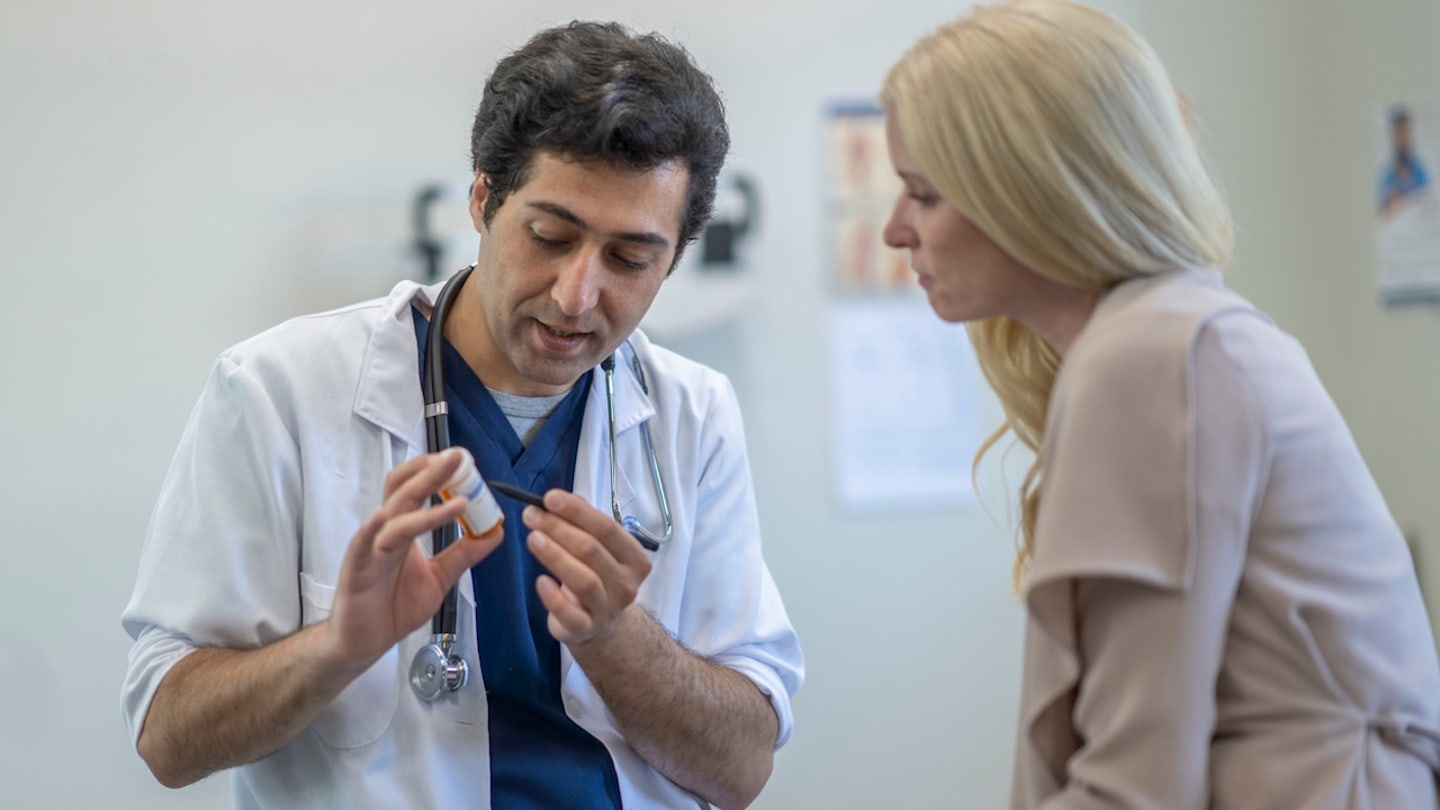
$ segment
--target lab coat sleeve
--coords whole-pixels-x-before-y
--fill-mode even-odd
[[[1119,367],[1093,369],[1098,395],[1080,394],[1070,401],[1066,431],[1089,445],[1083,454],[1061,441],[1070,458],[1048,469],[1042,500],[1054,493],[1062,511],[1048,513],[1045,533],[1037,538],[1037,560],[1042,542],[1066,549],[1041,561],[1027,600],[1032,614],[1026,652],[1026,689],[1058,672],[1072,673],[1067,689],[1049,688],[1050,703],[1030,715],[1029,739],[1048,767],[1032,762],[1028,780],[1021,762],[1014,807],[1050,810],[1153,808],[1202,810],[1209,806],[1209,746],[1216,719],[1216,690],[1231,605],[1244,562],[1249,532],[1265,476],[1266,437],[1263,407],[1244,371],[1229,357],[1221,334],[1208,327],[1200,330],[1181,369],[1188,377],[1178,391],[1131,358],[1114,358]],[[1163,510],[1139,501],[1148,484],[1158,481],[1173,494]],[[1071,486],[1108,487],[1110,495],[1082,506]],[[1036,774],[1048,770],[1054,778],[1035,781]]]
[[[133,740],[137,741],[154,692],[172,665],[191,650],[208,646],[253,647],[272,642],[298,629],[302,621],[298,592],[299,458],[292,431],[272,397],[234,356],[228,353],[217,360],[187,424],[152,515],[134,590],[121,618],[124,629],[134,640],[122,692],[122,708]]]
[[[679,637],[694,651],[745,675],[769,698],[779,721],[777,749],[789,739],[793,725],[790,699],[803,682],[804,664],[799,642],[763,557],[755,495],[748,461],[743,424],[733,388],[726,379],[716,390],[702,421],[693,550],[689,564]]]

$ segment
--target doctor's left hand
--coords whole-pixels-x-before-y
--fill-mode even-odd
[[[570,645],[603,640],[624,610],[634,602],[640,585],[651,570],[651,561],[639,542],[609,515],[598,511],[577,494],[554,488],[544,495],[545,509],[526,507],[522,521],[531,530],[526,546],[554,576],[542,575],[536,581],[537,593],[549,612],[548,629],[558,642]]]
[[[465,507],[464,499],[453,499],[432,506],[431,499],[460,464],[460,454],[449,452],[417,456],[398,465],[386,475],[382,503],[353,536],[342,563],[332,613],[325,623],[327,650],[333,660],[350,663],[363,670],[398,641],[430,621],[449,589],[466,573],[498,547],[505,534],[498,528],[481,538],[460,540],[438,554],[428,555],[415,541],[437,527],[454,521]]]

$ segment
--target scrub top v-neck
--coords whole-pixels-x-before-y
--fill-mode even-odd
[[[504,512],[505,538],[497,550],[470,571],[476,600],[477,647],[489,709],[492,808],[616,808],[621,806],[613,762],[603,744],[568,718],[560,697],[560,646],[547,631],[548,614],[535,589],[536,578],[546,571],[524,545],[527,532],[520,517],[525,506],[503,496],[499,501]],[[586,398],[592,375],[584,374],[526,447],[488,389],[449,342],[444,341],[444,367],[451,443],[469,449],[486,481],[503,481],[538,493],[553,488],[571,489]],[[415,332],[422,362],[429,322],[414,311]]]

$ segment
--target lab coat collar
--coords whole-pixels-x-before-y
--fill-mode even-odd
[[[381,306],[380,322],[376,326],[367,345],[354,405],[356,415],[389,432],[406,443],[413,453],[423,452],[426,446],[418,350],[415,342],[412,304],[419,303],[430,308],[444,283],[423,286],[411,281],[402,281],[394,287]],[[638,348],[648,345],[648,339],[638,330],[617,352],[614,374],[617,434],[625,432],[653,416],[656,410],[630,365]],[[608,417],[604,373],[597,367],[594,371],[585,422],[605,425],[608,434]]]
[[[656,412],[650,396],[646,394],[632,366],[637,351],[636,344],[648,343],[644,335],[637,331],[616,350],[614,376],[617,435],[626,431],[651,418]],[[592,373],[593,377],[589,400],[589,405],[604,423],[608,432],[608,405],[606,396],[604,371],[598,365]],[[646,378],[653,390],[655,380]]]
[[[423,286],[411,281],[401,281],[382,303],[380,321],[372,333],[361,367],[354,408],[356,415],[391,433],[405,442],[413,453],[423,452],[426,447],[418,352],[415,339],[412,304],[420,303],[428,308],[432,306],[442,284]]]

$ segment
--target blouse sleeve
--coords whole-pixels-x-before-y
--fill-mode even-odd
[[[1208,749],[1215,719],[1215,695],[1230,607],[1244,561],[1247,539],[1266,471],[1266,421],[1261,402],[1229,344],[1225,324],[1263,322],[1249,313],[1220,316],[1193,332],[1180,364],[1148,349],[1096,370],[1066,404],[1065,420],[1044,472],[1041,516],[1027,601],[1030,613],[1026,652],[1025,702],[1015,807],[1086,808],[1208,808]]]

